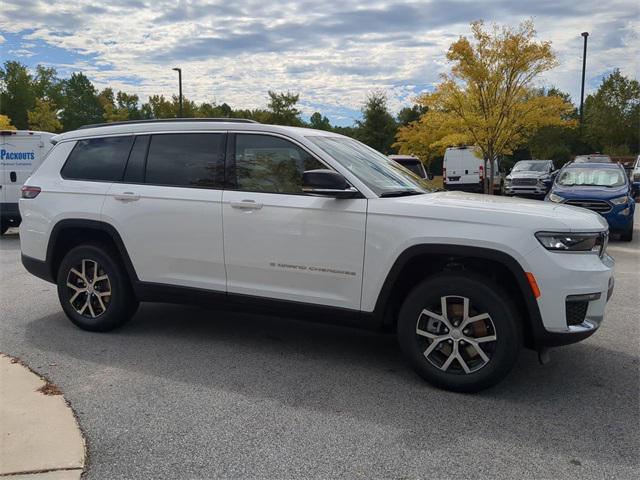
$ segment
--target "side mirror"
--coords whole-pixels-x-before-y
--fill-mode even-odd
[[[351,187],[344,177],[340,173],[326,169],[318,169],[303,172],[302,183],[302,189],[304,193],[316,196],[324,196],[336,198],[353,198],[359,193],[355,188]]]

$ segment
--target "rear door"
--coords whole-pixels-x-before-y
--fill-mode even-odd
[[[222,187],[224,171],[225,132],[195,132],[191,133],[169,133],[136,136],[123,179],[111,185],[102,212],[103,220],[113,225],[121,235],[139,279],[145,282],[200,288],[225,292],[226,278],[223,256],[222,213]]]
[[[42,157],[42,142],[40,136],[35,134],[26,135],[18,134],[0,136],[0,162],[3,176],[2,181],[2,201],[8,203],[18,203],[20,196],[20,189],[32,172],[35,166]]]

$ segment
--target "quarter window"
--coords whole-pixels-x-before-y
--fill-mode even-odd
[[[159,185],[221,188],[223,171],[224,134],[200,133],[186,134],[161,134],[152,136],[146,164],[146,183]]]
[[[81,180],[106,181],[111,182],[122,180],[127,159],[133,140],[133,136],[109,137],[79,140],[75,146],[61,171],[61,175],[66,179]]]
[[[305,170],[322,169],[326,167],[304,150],[291,142],[281,138],[267,135],[245,134],[236,134],[235,167],[238,190],[271,193],[302,194],[302,175]]]

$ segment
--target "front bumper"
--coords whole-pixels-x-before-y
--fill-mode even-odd
[[[540,314],[539,322],[531,322],[534,347],[565,345],[581,341],[594,333],[604,320],[606,304],[613,292],[614,284],[614,260],[606,254],[601,258],[594,254],[549,252],[541,246],[529,254],[527,258],[542,294],[537,300]],[[594,297],[586,306],[584,316],[578,324],[571,324],[567,308],[567,302],[576,297],[590,295]]]

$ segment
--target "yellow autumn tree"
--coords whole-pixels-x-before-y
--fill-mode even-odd
[[[6,115],[0,114],[0,130],[16,130],[16,128],[11,122],[10,118]]]
[[[29,127],[32,130],[36,130],[50,132],[58,132],[62,129],[62,125],[58,118],[55,107],[51,101],[40,99],[36,99],[35,103],[35,107],[27,112]]]
[[[537,41],[533,21],[526,21],[515,27],[493,25],[487,28],[481,20],[471,23],[472,39],[462,37],[452,44],[447,53],[447,58],[452,64],[450,73],[442,75],[442,80],[433,92],[422,95],[416,101],[429,109],[419,120],[399,129],[394,145],[403,153],[412,153],[428,158],[442,153],[446,147],[464,144],[477,146],[483,157],[488,180],[493,183],[493,163],[487,160],[509,153],[522,144],[541,127],[569,124],[568,116],[573,106],[560,96],[543,96],[534,87],[535,80],[543,73],[555,67],[557,62],[549,41]],[[493,184],[485,186],[485,192],[493,192]]]

